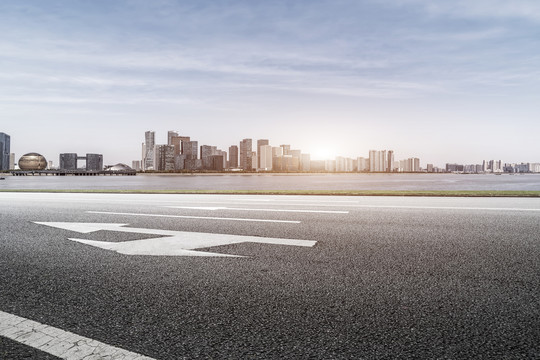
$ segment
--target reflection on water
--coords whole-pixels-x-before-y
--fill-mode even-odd
[[[130,190],[533,190],[540,191],[540,174],[506,175],[496,176],[492,174],[476,175],[446,174],[316,174],[300,175],[262,174],[246,175],[237,174],[219,175],[151,175],[125,176],[76,177],[36,176],[18,177],[6,176],[6,180],[0,181],[0,189],[107,189]]]

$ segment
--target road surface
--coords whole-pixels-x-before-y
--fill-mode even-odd
[[[227,358],[233,359],[306,358],[310,359],[479,358],[540,359],[540,199],[260,196],[0,193],[0,358],[71,359],[138,359]]]

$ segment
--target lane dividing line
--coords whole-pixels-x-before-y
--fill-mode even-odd
[[[96,214],[122,215],[129,216],[157,217],[175,218],[198,219],[216,220],[233,221],[259,222],[280,223],[285,223],[298,224],[302,222],[300,221],[281,220],[261,219],[237,218],[211,217],[196,216],[178,215],[156,214],[127,213],[119,212],[90,211],[87,211],[87,213]]]
[[[0,311],[0,335],[7,338],[66,360],[110,360],[114,359],[135,360],[155,360],[155,359],[132,352],[116,347],[85,337],[50,326],[5,312]]]
[[[361,201],[357,200],[330,200],[328,201],[324,200],[322,201],[318,199],[294,199],[290,198],[286,199],[254,199],[234,198],[232,199],[227,199],[227,201],[246,201],[261,202],[259,201],[266,202],[297,202],[320,203],[358,203]]]
[[[497,211],[531,211],[536,212],[540,211],[540,209],[532,208],[502,208],[480,207],[454,207],[432,206],[407,206],[385,205],[353,205],[354,207],[367,208],[379,208],[402,209],[423,209],[446,210],[479,210],[484,211],[482,210]]]
[[[168,208],[184,209],[203,210],[213,211],[220,210],[231,210],[242,211],[246,211],[277,212],[286,212],[309,213],[318,213],[339,214],[348,214],[350,211],[342,211],[320,210],[313,210],[291,209],[272,209],[250,208],[223,207],[201,207],[179,206],[165,206]]]

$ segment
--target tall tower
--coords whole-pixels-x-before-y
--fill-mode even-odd
[[[238,168],[238,160],[239,150],[238,146],[234,145],[233,145],[229,147],[229,167],[233,169]]]
[[[145,134],[144,152],[143,165],[143,170],[154,170],[154,158],[155,136],[155,132],[153,131],[146,131]]]
[[[172,140],[173,137],[178,136],[178,132],[176,131],[168,131],[167,137],[168,141],[167,140],[167,145],[173,145]]]
[[[240,143],[240,168],[244,170],[251,171],[252,169],[252,139],[243,139]]]
[[[261,157],[261,147],[267,145],[269,145],[269,140],[267,139],[261,139],[257,140],[257,161],[258,167],[263,167],[260,165],[262,160]]]
[[[9,170],[10,160],[10,136],[2,132],[0,132],[0,170]]]
[[[386,171],[389,172],[393,172],[394,170],[394,152],[393,150],[389,150],[387,154],[387,167]]]

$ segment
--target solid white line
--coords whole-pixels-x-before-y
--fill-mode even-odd
[[[85,337],[15,315],[0,311],[0,335],[23,344],[50,354],[59,358],[69,360],[114,359],[137,360],[155,360],[152,358],[145,356],[116,347]]]
[[[261,222],[285,223],[289,223],[298,224],[302,222],[300,221],[279,220],[263,219],[236,218],[210,217],[180,215],[154,214],[129,213],[117,212],[89,211],[86,213],[97,214],[124,215],[129,216],[161,217],[175,218],[198,219],[218,220],[233,221]]]
[[[200,207],[178,206],[165,206],[168,208],[184,209],[203,210],[215,211],[218,210],[228,210],[247,211],[251,211],[274,212],[287,212],[310,213],[319,213],[340,214],[348,214],[350,211],[342,211],[320,210],[312,210],[290,209],[271,209],[249,208],[223,207]]]
[[[318,199],[295,199],[287,198],[279,199],[275,198],[269,199],[250,199],[234,198],[232,199],[227,199],[229,202],[229,200],[236,201],[252,201],[256,202],[260,201],[269,202],[299,202],[322,203],[358,203],[361,201],[353,200],[336,200],[322,201]]]
[[[403,209],[423,209],[446,210],[474,210],[505,211],[540,211],[540,209],[532,208],[502,208],[480,207],[454,207],[432,206],[409,206],[387,205],[354,205],[354,207],[369,208],[380,208]]]

